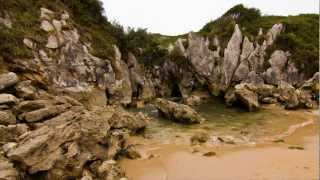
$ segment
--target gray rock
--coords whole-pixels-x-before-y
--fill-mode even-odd
[[[256,111],[260,109],[260,105],[258,101],[258,95],[254,92],[250,90],[246,87],[246,84],[240,84],[235,86],[235,94],[238,100],[250,111]]]
[[[17,75],[15,73],[11,72],[10,73],[2,74],[0,76],[0,91],[4,89],[12,86],[16,84],[17,82],[18,84],[19,79]]]
[[[187,105],[179,104],[173,102],[168,100],[157,98],[155,102],[155,104],[161,113],[162,114],[169,119],[170,119],[176,122],[187,124],[201,123],[205,121],[205,119],[195,111],[195,110],[188,106]]]
[[[277,37],[282,31],[284,27],[280,22],[279,24],[275,24],[267,33],[267,42],[268,46],[271,46],[273,44]]]
[[[51,49],[55,49],[59,47],[59,42],[56,36],[55,35],[51,35],[48,37],[48,41],[46,47]]]
[[[287,63],[287,59],[288,55],[284,51],[278,50],[274,52],[269,60],[269,62],[271,66],[265,73],[265,81],[269,84],[277,85],[281,82],[279,81],[286,81],[287,79],[287,72],[286,74],[285,68]]]
[[[238,25],[236,25],[235,28],[234,32],[229,42],[228,41],[228,45],[224,52],[224,59],[223,66],[225,82],[224,83],[226,87],[229,87],[230,84],[233,76],[235,72],[237,67],[238,67],[238,63],[240,58],[241,50],[241,46],[243,38],[243,37]]]
[[[40,28],[47,32],[51,32],[54,31],[54,27],[53,26],[49,21],[45,20],[44,19],[41,23],[41,24]]]

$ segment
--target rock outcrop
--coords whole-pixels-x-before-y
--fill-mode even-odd
[[[198,114],[195,110],[190,107],[186,105],[180,104],[167,100],[159,98],[158,97],[155,101],[155,104],[158,109],[163,116],[176,122],[181,123],[188,124],[201,123],[205,121],[205,119]]]
[[[260,109],[260,105],[258,100],[258,96],[257,94],[246,87],[246,84],[235,85],[235,95],[238,100],[250,111],[256,111]]]
[[[0,179],[42,178],[49,179],[79,179],[83,178],[100,179],[118,179],[125,176],[118,164],[114,161],[130,145],[127,141],[129,135],[137,133],[144,129],[150,119],[141,113],[136,114],[127,112],[122,108],[117,106],[96,107],[89,111],[82,103],[68,96],[56,96],[45,92],[33,86],[27,81],[16,81],[9,84],[9,90],[4,89],[2,94],[0,94],[0,146]],[[14,73],[0,74],[1,77],[6,77]],[[6,94],[11,91],[13,94]],[[11,90],[16,88],[16,92]]]

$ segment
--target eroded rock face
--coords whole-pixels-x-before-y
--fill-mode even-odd
[[[234,32],[229,42],[227,47],[224,52],[224,65],[223,63],[224,76],[225,80],[224,84],[227,88],[230,85],[231,81],[237,67],[238,67],[239,59],[241,51],[241,46],[243,38],[243,37],[238,25],[236,25],[235,28]],[[246,54],[245,50],[243,55],[245,56]],[[247,48],[250,49],[250,47]]]
[[[205,119],[198,114],[195,110],[188,106],[187,105],[179,104],[176,103],[168,100],[157,98],[155,102],[155,104],[161,113],[163,115],[169,119],[170,119],[176,122],[188,124],[201,123],[205,121]]]
[[[123,137],[125,137],[126,131],[119,131],[126,128],[129,132],[134,132],[146,126],[146,122],[138,122],[144,120],[139,116],[135,116],[116,108],[98,109],[92,111],[88,111],[82,108],[78,108],[74,107],[58,116],[38,125],[36,130],[30,131],[23,136],[19,137],[18,143],[16,147],[11,149],[7,154],[9,159],[24,164],[23,169],[30,174],[34,174],[41,171],[46,171],[46,176],[50,179],[57,179],[78,178],[82,176],[85,164],[103,160],[112,159],[125,145]],[[93,172],[94,176],[99,176],[99,172]],[[68,172],[64,171],[68,168]]]

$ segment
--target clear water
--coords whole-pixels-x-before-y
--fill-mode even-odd
[[[249,112],[236,108],[228,108],[221,102],[217,100],[212,100],[195,108],[195,110],[203,116],[207,120],[203,124],[187,125],[176,123],[166,119],[157,117],[154,108],[150,107],[147,107],[143,109],[135,109],[132,111],[140,111],[145,113],[154,118],[146,129],[145,136],[151,139],[157,140],[163,143],[182,143],[189,142],[191,136],[200,130],[205,131],[212,136],[227,137],[231,137],[239,142],[243,141],[245,143],[252,142],[256,142],[267,137],[275,136],[285,132],[293,125],[300,124],[314,118],[310,112],[302,111],[287,111],[280,107],[272,106],[264,107],[260,112]]]

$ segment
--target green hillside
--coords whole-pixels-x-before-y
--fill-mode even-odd
[[[228,41],[232,35],[235,24],[239,24],[244,35],[248,36],[251,41],[260,42],[264,39],[256,39],[259,29],[262,28],[265,34],[275,23],[283,23],[285,26],[285,30],[278,38],[272,47],[268,51],[270,56],[274,49],[279,49],[292,52],[291,58],[296,64],[301,71],[306,72],[309,76],[319,70],[318,56],[319,58],[319,14],[303,14],[296,16],[290,16],[286,17],[282,16],[262,16],[260,10],[253,8],[246,8],[241,4],[232,8],[222,16],[216,20],[208,23],[201,29],[199,33],[212,39],[216,35],[221,41],[222,47],[226,47]],[[236,14],[239,17],[234,18]]]

